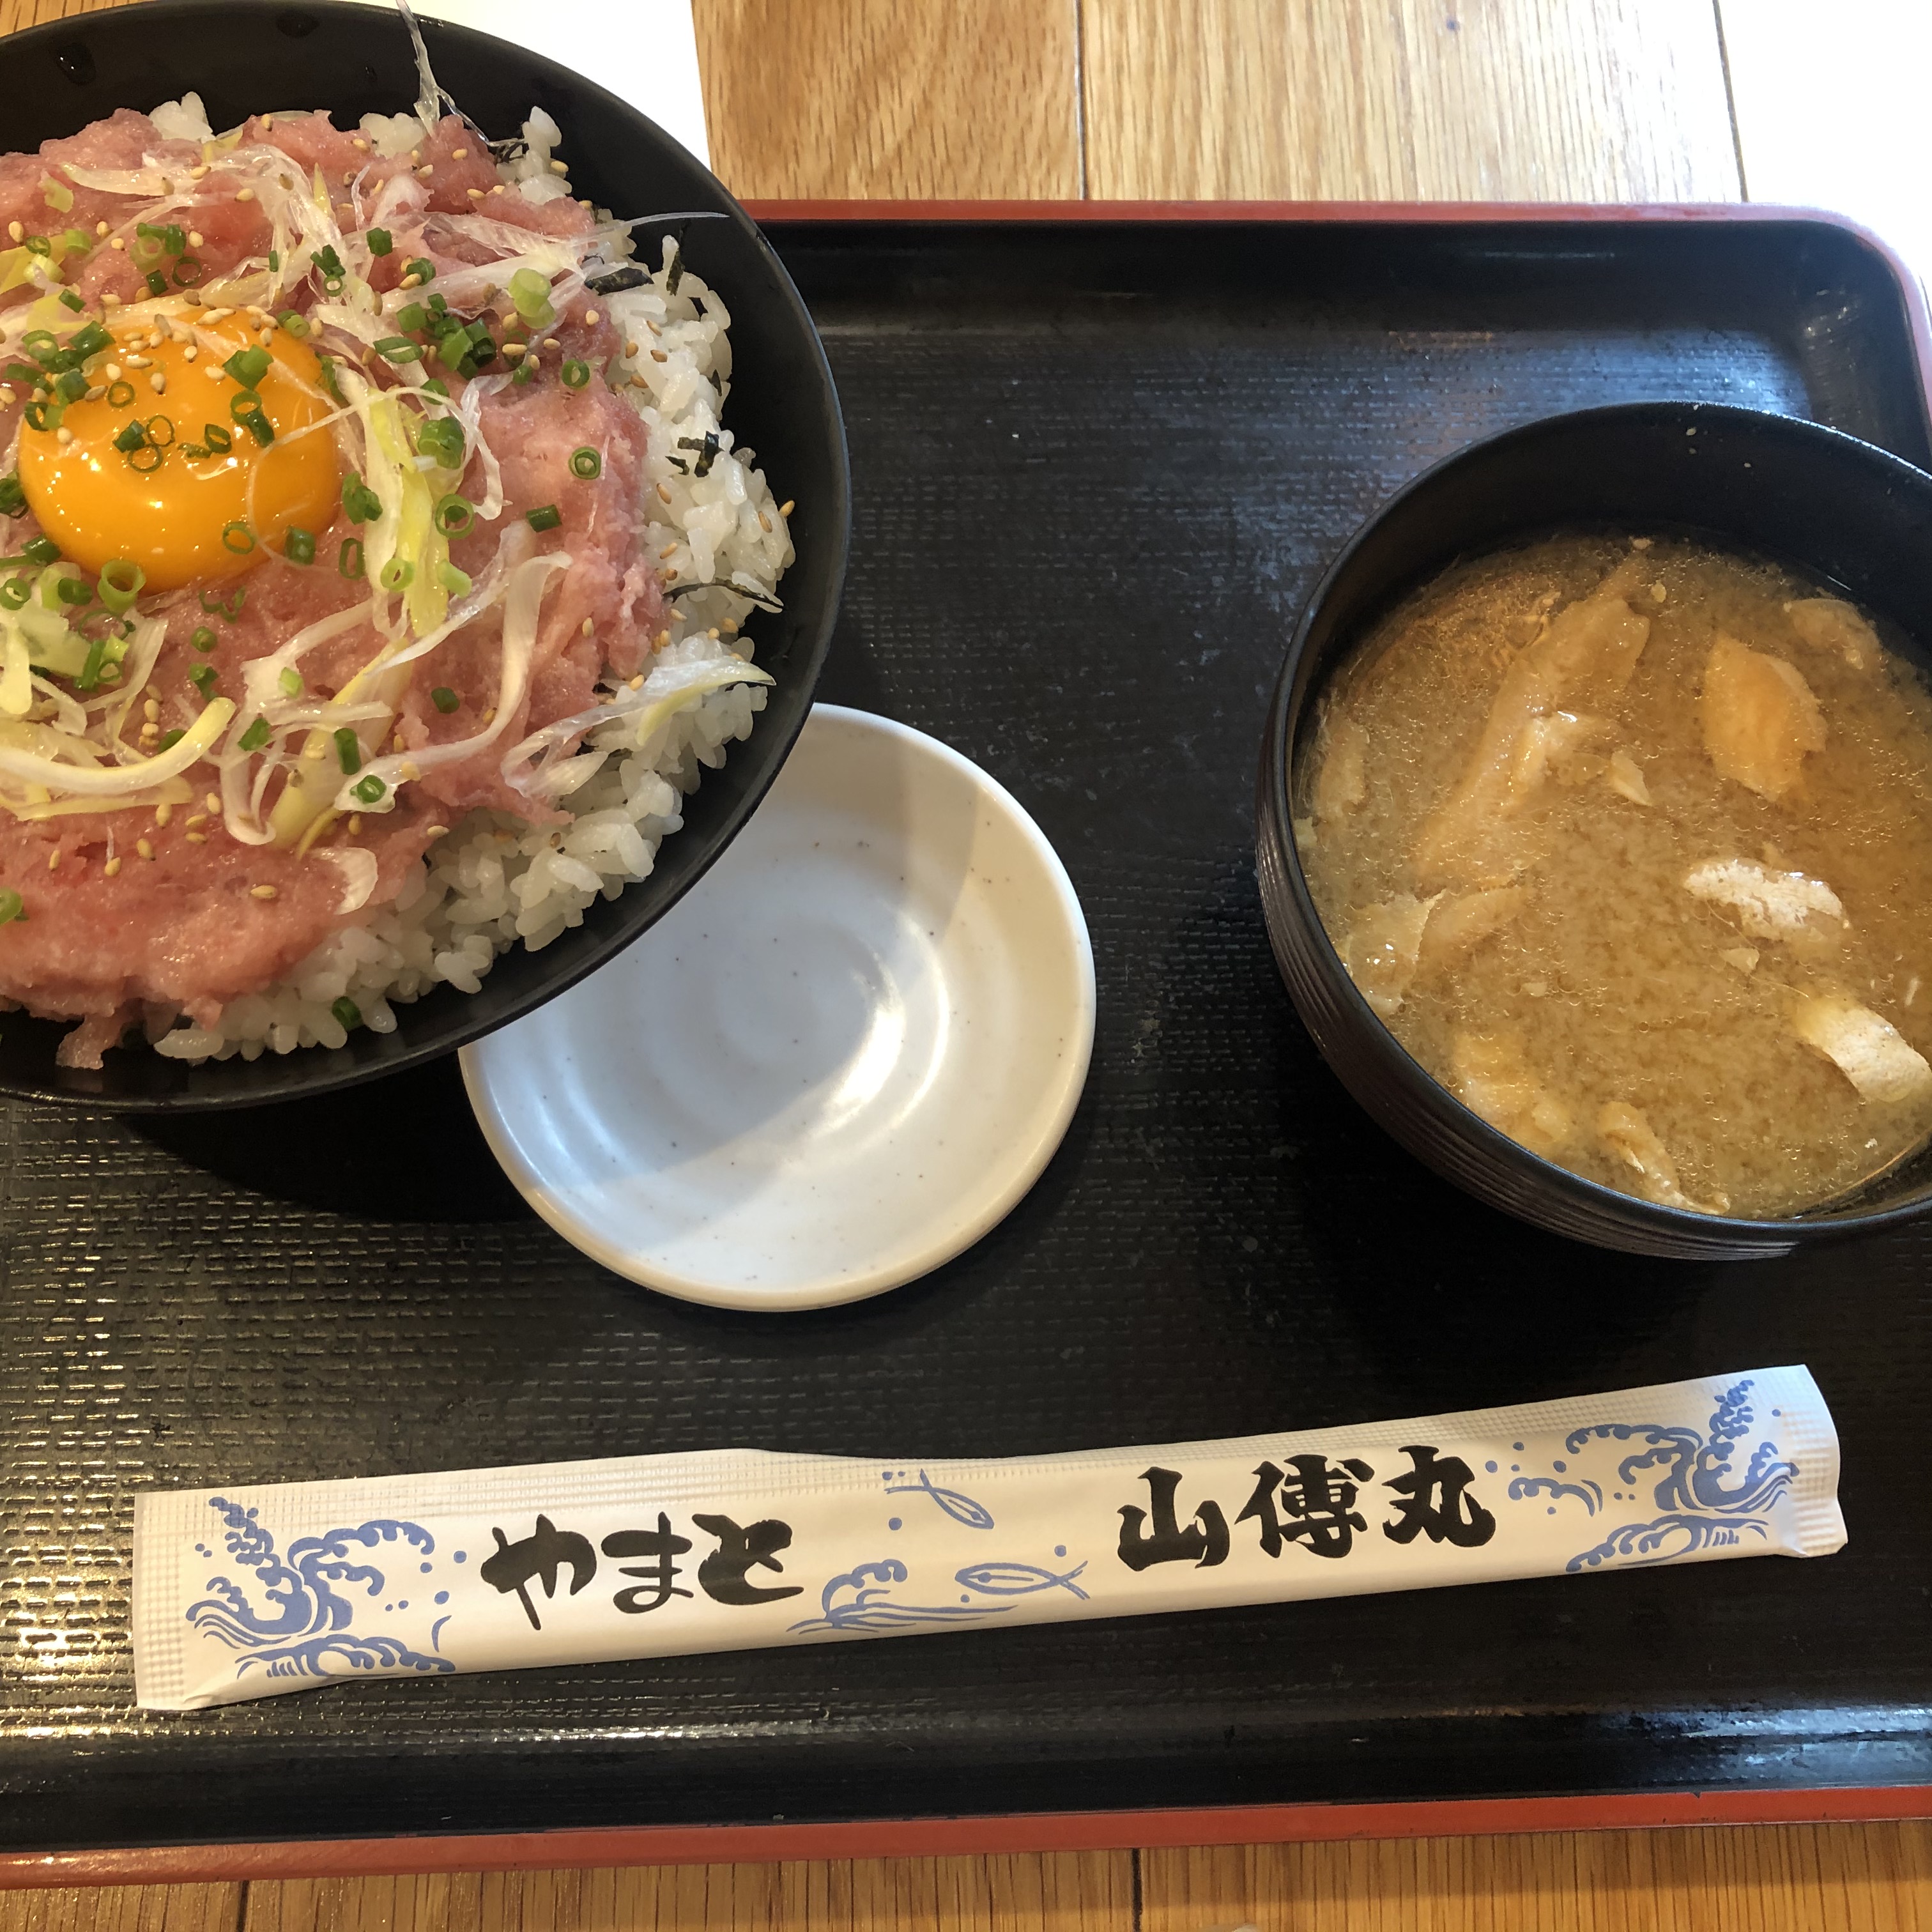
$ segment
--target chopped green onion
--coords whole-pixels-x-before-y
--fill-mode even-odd
[[[313,532],[292,526],[285,534],[284,554],[290,562],[300,565],[313,564],[315,552],[315,538]]]
[[[26,364],[15,362],[7,364],[0,371],[0,378],[10,382],[37,382],[40,380],[42,371]]]
[[[190,255],[184,255],[175,263],[170,279],[176,287],[184,288],[197,286],[206,274],[204,266],[199,258]]]
[[[176,440],[175,426],[170,418],[162,414],[148,418],[143,427],[147,440],[156,447],[163,448],[172,446]]]
[[[250,388],[244,388],[237,391],[230,399],[231,418],[238,422],[243,422],[249,414],[259,412],[262,406],[262,398],[258,392]]]
[[[343,540],[338,554],[338,568],[339,574],[346,580],[356,580],[362,579],[365,574],[364,547],[360,540],[351,538]]]
[[[412,258],[404,264],[404,278],[413,275],[418,278],[419,284],[425,284],[434,278],[436,271],[434,263],[424,258]]]
[[[130,560],[110,559],[100,570],[98,587],[104,604],[116,616],[122,615],[134,604],[146,582],[145,570]]]
[[[332,1004],[330,1010],[332,1015],[346,1030],[352,1030],[363,1024],[362,1013],[356,1003],[345,995],[337,998]]]
[[[212,697],[218,679],[218,673],[212,664],[202,663],[192,666],[187,675],[205,701]]]
[[[86,307],[85,300],[70,288],[62,291],[58,298],[62,304],[76,312],[83,312]]]
[[[211,452],[218,454],[228,453],[232,448],[232,438],[231,432],[224,427],[212,423],[205,423],[202,439],[204,443]]]
[[[312,262],[322,271],[326,280],[340,280],[346,278],[346,271],[337,252],[332,245],[326,244],[312,250]]]
[[[84,359],[111,346],[112,338],[109,332],[97,320],[77,332],[70,338],[67,346],[69,351],[78,354]]]
[[[70,212],[74,198],[71,189],[49,176],[42,178],[40,185],[43,200],[46,206],[58,212],[64,213]]]
[[[16,610],[24,607],[31,596],[31,586],[28,580],[16,575],[0,585],[0,608]]]
[[[94,588],[80,578],[64,577],[57,580],[55,586],[56,596],[59,602],[74,606],[84,605],[93,600]]]
[[[246,555],[256,547],[255,537],[245,522],[236,520],[224,526],[221,532],[221,540],[224,548],[233,554]]]
[[[381,588],[387,591],[398,591],[406,589],[414,580],[415,569],[413,563],[404,559],[392,558],[382,567],[379,580]]]
[[[335,358],[324,355],[317,357],[323,385],[334,400],[340,405],[346,406],[346,399],[340,387],[337,372]]]
[[[278,251],[272,250],[268,254],[266,263],[271,273],[279,273],[280,268],[280,257]]]
[[[602,467],[602,455],[595,449],[587,446],[580,447],[574,451],[569,460],[569,466],[574,475],[580,479],[595,479],[601,476]]]
[[[438,532],[446,537],[459,537],[466,533],[473,525],[476,513],[475,506],[460,494],[452,494],[440,498],[433,511],[433,521]]]
[[[453,563],[446,559],[439,564],[437,572],[438,580],[442,588],[450,594],[460,596],[468,594],[473,587],[472,580],[469,575]]]
[[[259,408],[249,412],[240,419],[243,426],[248,429],[258,446],[266,448],[273,442],[275,432],[269,421]]]
[[[548,278],[526,266],[517,270],[511,278],[508,290],[520,320],[532,328],[549,326],[555,320],[555,312],[550,301],[551,286]]]
[[[346,726],[337,729],[332,734],[340,770],[346,775],[353,775],[361,769],[362,760],[359,742],[354,730]]]
[[[309,320],[298,311],[290,309],[281,312],[277,319],[283,330],[298,340],[305,339],[312,332]]]
[[[382,778],[372,772],[365,776],[352,788],[352,795],[365,804],[374,805],[382,797],[388,788]]]
[[[167,278],[159,269],[149,271],[146,278],[146,284],[151,296],[158,298],[165,296],[168,290]]]
[[[113,440],[113,446],[124,453],[130,453],[142,447],[148,441],[145,426],[137,422],[130,422],[121,430]]]
[[[562,364],[560,373],[562,380],[567,387],[574,389],[580,389],[586,386],[590,379],[590,371],[587,364],[580,360],[567,360]]]
[[[446,687],[437,687],[432,690],[430,695],[432,702],[438,712],[444,715],[453,714],[460,706],[460,700],[454,691]]]
[[[381,497],[364,482],[359,472],[351,471],[342,486],[341,497],[345,512],[352,523],[360,524],[379,519],[382,513]]]
[[[526,512],[526,520],[532,530],[540,532],[556,528],[562,522],[561,512],[555,504],[550,504],[531,509]]]
[[[272,359],[268,350],[253,346],[236,351],[221,365],[244,390],[252,391],[268,370]]]
[[[38,236],[28,236],[23,244],[30,253],[41,256],[49,256],[51,252],[51,244],[46,237]]]
[[[0,925],[26,919],[23,899],[19,892],[10,889],[0,890]]]
[[[31,561],[43,566],[59,561],[61,554],[58,546],[52,539],[42,536],[31,540],[22,546],[22,554]]]
[[[526,386],[533,380],[537,373],[538,365],[535,357],[528,357],[520,362],[512,378],[512,383],[518,386]]]
[[[432,456],[442,468],[460,472],[466,460],[466,442],[462,425],[453,418],[446,417],[425,421],[418,432],[416,441],[419,452]]]
[[[441,292],[431,292],[427,298],[428,307],[439,317],[444,316],[447,310],[447,300]]]
[[[426,326],[428,318],[423,306],[420,303],[411,302],[398,310],[395,319],[398,327],[405,332],[412,334],[422,331]]]
[[[300,673],[292,666],[284,667],[278,676],[278,687],[285,697],[293,699],[301,697],[304,691],[304,680]]]
[[[58,352],[58,344],[52,332],[44,329],[28,331],[22,338],[21,345],[23,350],[44,367],[47,365],[50,358]]]
[[[213,650],[218,640],[216,634],[211,628],[204,626],[196,627],[192,633],[190,641],[194,649],[203,653]]]
[[[428,378],[420,386],[424,393],[434,394],[446,400],[449,400],[450,393],[445,382],[440,378]]]
[[[252,753],[267,745],[272,735],[271,730],[266,717],[258,716],[243,734],[238,741],[239,749]]]
[[[80,400],[89,386],[86,376],[77,370],[70,370],[62,373],[56,378],[53,385],[54,393],[62,404],[70,403]]]
[[[421,346],[406,337],[399,335],[380,338],[373,345],[375,351],[393,363],[405,363],[421,360],[422,352]]]
[[[26,404],[22,411],[23,417],[28,426],[38,431],[48,432],[57,429],[64,406],[45,404],[36,400]]]
[[[392,251],[393,239],[389,230],[377,228],[371,228],[367,231],[365,238],[371,255],[379,257],[388,256]]]
[[[116,381],[110,386],[106,394],[106,400],[112,408],[124,408],[132,404],[136,393],[132,385],[124,380]]]
[[[92,642],[80,674],[75,681],[76,688],[85,692],[94,690],[102,680],[108,644],[106,638],[99,637]]]
[[[158,751],[163,752],[169,750],[185,735],[184,729],[177,728],[169,730],[162,736],[158,742]]]

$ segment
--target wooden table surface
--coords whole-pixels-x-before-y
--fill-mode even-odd
[[[716,171],[740,197],[1736,200],[1768,182],[1777,200],[1851,202],[1922,262],[1932,262],[1932,223],[1921,224],[1928,143],[1916,92],[1932,67],[1932,8],[1922,0],[1837,0],[1824,38],[1792,0],[696,0],[700,52]],[[1932,1925],[1932,1823],[1712,1828],[1296,1846],[14,1892],[0,1897],[0,1932],[642,1932],[654,1928],[944,1927],[981,1932],[1214,1932],[1251,1922],[1263,1932],[1420,1932],[1576,1927],[1589,1932],[1862,1932]],[[0,32],[87,10],[91,0],[0,0]]]

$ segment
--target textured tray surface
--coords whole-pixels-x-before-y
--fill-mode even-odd
[[[762,1320],[691,1309],[631,1288],[575,1255],[509,1194],[470,1120],[452,1063],[302,1106],[148,1123],[13,1106],[0,1122],[0,1847],[1017,1809],[1932,1780],[1932,1532],[1916,1486],[1929,1468],[1916,1406],[1932,1364],[1925,1234],[1904,1234],[1792,1262],[1687,1268],[1576,1250],[1488,1214],[1430,1178],[1366,1121],[1318,1062],[1275,976],[1252,880],[1252,757],[1284,639],[1324,559],[1390,488],[1471,437],[1544,412],[1648,395],[1702,396],[1814,416],[1925,461],[1927,434],[1899,296],[1875,257],[1826,227],[1746,224],[1257,229],[797,226],[777,238],[824,332],[848,412],[857,507],[847,606],[820,695],[900,716],[976,758],[1033,811],[1066,861],[1092,925],[1102,1009],[1092,1080],[1067,1143],[1034,1194],[994,1234],[927,1282],[846,1311]],[[135,1713],[125,1628],[134,1491],[746,1444],[800,1450],[940,1457],[1231,1435],[1610,1388],[1787,1360],[1811,1364],[1841,1425],[1850,1548],[1825,1562],[1760,1562],[1159,1619],[329,1690],[182,1718]]]

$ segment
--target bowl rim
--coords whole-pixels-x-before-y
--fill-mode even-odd
[[[1433,463],[1389,495],[1351,533],[1310,592],[1292,635],[1271,697],[1262,741],[1258,835],[1278,865],[1294,921],[1312,942],[1307,956],[1360,1044],[1423,1110],[1496,1166],[1514,1168],[1542,1195],[1555,1195],[1588,1212],[1593,1222],[1633,1225],[1664,1245],[1645,1251],[1714,1256],[1724,1251],[1769,1256],[1803,1243],[1869,1232],[1919,1217],[1932,1208],[1932,1191],[1921,1198],[1872,1208],[1815,1209],[1781,1219],[1744,1218],[1672,1208],[1605,1186],[1538,1154],[1486,1121],[1412,1056],[1370,1005],[1347,971],[1310,894],[1292,830],[1289,782],[1297,728],[1320,688],[1306,665],[1310,636],[1337,586],[1388,519],[1418,496],[1441,491],[1459,470],[1510,447],[1557,435],[1588,435],[1594,428],[1657,418],[1689,428],[1720,422],[1820,444],[1893,472],[1915,487],[1932,490],[1932,475],[1884,448],[1822,423],[1732,404],[1666,398],[1616,403],[1535,418],[1464,446]],[[1454,564],[1442,564],[1422,577],[1384,586],[1381,609]],[[1342,1084],[1377,1125],[1388,1131],[1380,1112],[1363,1102],[1346,1078]],[[1270,926],[1279,914],[1273,896],[1264,892],[1264,915]],[[1483,548],[1490,554],[1514,540],[1507,536]],[[1521,536],[1532,539],[1540,526],[1523,524]],[[1464,1192],[1478,1192],[1458,1178]]]
[[[770,274],[788,330],[802,345],[815,389],[811,406],[824,414],[832,484],[829,500],[813,507],[825,521],[826,586],[818,621],[794,641],[788,661],[802,698],[794,718],[755,734],[757,766],[718,828],[705,860],[667,886],[658,872],[626,884],[626,892],[658,882],[662,896],[640,925],[610,918],[610,930],[485,1016],[453,1005],[433,1037],[361,1060],[352,1047],[300,1048],[272,1060],[284,1078],[224,1092],[213,1079],[175,1092],[101,1093],[0,1070],[0,1100],[119,1114],[188,1114],[232,1106],[272,1105],[341,1090],[441,1058],[532,1010],[596,970],[654,924],[698,882],[762,803],[802,728],[838,616],[851,547],[852,501],[849,448],[840,400],[824,344],[797,287],[762,229],[707,165],[649,116],[591,78],[534,51],[469,26],[424,14],[418,20],[434,64],[436,42],[466,47],[480,58],[510,59],[554,91],[590,99],[637,126],[645,146],[668,146],[700,177],[712,204]],[[154,34],[251,12],[266,20],[301,14],[353,25],[374,20],[398,23],[402,16],[378,0],[300,0],[291,7],[265,0],[143,0],[143,4],[41,22],[3,38],[11,53],[51,50],[88,36]],[[38,1020],[24,1011],[0,1023],[63,1028],[71,1022]],[[446,988],[433,986],[406,1007],[399,1031],[407,1032],[407,1013]],[[209,1061],[184,1069],[184,1077],[235,1064]]]

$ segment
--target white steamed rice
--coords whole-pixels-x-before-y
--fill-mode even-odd
[[[214,1027],[150,1030],[157,1052],[192,1061],[344,1045],[348,1034],[331,1009],[346,996],[375,1033],[396,1029],[395,1008],[445,983],[474,994],[498,956],[519,943],[536,951],[580,922],[589,907],[650,874],[659,842],[682,826],[681,803],[706,768],[722,765],[729,743],[748,736],[766,697],[764,688],[739,685],[712,692],[663,722],[640,746],[632,720],[618,718],[593,732],[572,765],[568,826],[539,830],[500,812],[474,812],[430,848],[397,898],[331,938],[274,988],[230,1002]],[[768,600],[794,552],[766,479],[719,421],[730,372],[730,316],[722,300],[688,268],[670,286],[677,251],[667,238],[662,265],[644,286],[597,299],[638,349],[619,366],[644,384],[625,389],[650,427],[641,548],[679,583],[710,584],[722,577],[756,586]],[[712,588],[667,602],[668,640],[652,658],[651,669],[727,658],[752,600]],[[525,125],[526,153],[500,167],[504,179],[539,201],[570,192],[549,164],[561,132],[538,110]],[[716,434],[720,450],[703,478],[673,466],[680,440]],[[373,116],[362,124],[373,146],[420,138],[419,123],[401,116],[412,136]],[[200,122],[200,103],[191,96],[175,109]]]

